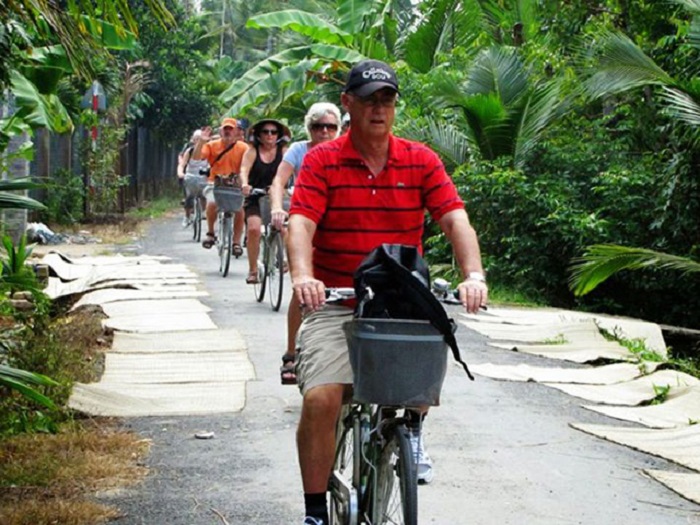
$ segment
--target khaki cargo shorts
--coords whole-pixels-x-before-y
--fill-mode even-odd
[[[344,322],[352,319],[353,312],[351,308],[334,305],[327,305],[323,309],[306,316],[297,334],[297,348],[298,354],[296,367],[297,381],[302,395],[317,386],[328,384],[353,384],[353,374],[349,360],[346,340],[342,327]]]

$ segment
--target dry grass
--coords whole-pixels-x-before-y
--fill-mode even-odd
[[[57,524],[91,525],[101,523],[119,514],[115,509],[90,501],[96,492],[131,485],[143,479],[148,470],[140,464],[150,448],[150,442],[130,433],[122,432],[109,420],[102,419],[72,427],[70,431],[54,435],[38,434],[16,436],[2,442],[0,449],[0,522],[4,525],[30,525]]]
[[[132,242],[143,234],[146,224],[146,222],[139,218],[126,216],[121,216],[117,219],[113,220],[105,220],[105,222],[80,224],[71,226],[61,226],[56,229],[62,233],[76,235],[83,234],[100,239],[101,244],[123,245]]]

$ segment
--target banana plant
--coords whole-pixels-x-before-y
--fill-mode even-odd
[[[26,196],[12,193],[18,191],[22,191],[32,189],[38,189],[44,186],[25,178],[20,179],[8,180],[0,180],[0,209],[15,209],[42,210],[46,209],[45,205],[40,202]]]
[[[262,106],[263,112],[275,109],[291,96],[312,88],[316,83],[329,82],[341,83],[348,66],[366,57],[390,61],[399,30],[393,11],[410,12],[410,4],[403,0],[376,0],[371,2],[356,0],[339,0],[336,7],[336,23],[331,22],[316,14],[292,9],[262,14],[249,18],[245,27],[295,33],[309,43],[293,46],[265,59],[246,72],[241,78],[235,80],[221,96],[223,102],[230,105],[228,114],[243,114],[250,108]]]

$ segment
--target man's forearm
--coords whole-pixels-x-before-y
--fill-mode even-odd
[[[477,234],[469,222],[468,217],[463,210],[457,210],[449,213],[450,217],[446,216],[440,221],[440,225],[452,245],[454,254],[458,264],[465,278],[469,277],[469,273],[476,272],[483,274],[483,268]]]
[[[292,215],[289,220],[288,241],[287,245],[289,254],[293,282],[301,279],[313,277],[312,256],[312,241],[315,231],[315,224],[310,220],[300,215]]]

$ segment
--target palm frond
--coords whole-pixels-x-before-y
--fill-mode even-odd
[[[696,15],[700,14],[700,0],[670,0],[673,2],[686,8],[691,14]]]
[[[674,79],[663,70],[634,43],[627,36],[617,33],[606,33],[596,47],[600,54],[599,62],[596,67],[596,72],[584,82],[583,90],[592,100],[608,95],[623,92],[635,88],[648,85],[675,85]]]
[[[570,271],[569,286],[576,296],[581,296],[590,292],[603,282],[613,275],[623,270],[636,270],[653,268],[677,271],[684,273],[693,273],[700,272],[700,263],[686,257],[677,256],[646,249],[613,245],[593,245],[588,247],[586,253],[581,257],[574,259]]]
[[[480,53],[469,72],[466,90],[467,94],[482,94],[495,93],[505,106],[510,105],[528,90],[528,78],[523,64],[514,50],[502,47],[492,47]]]
[[[663,87],[661,97],[666,104],[665,110],[669,115],[694,127],[700,127],[700,104],[687,93],[678,89]]]
[[[515,136],[514,157],[514,166],[522,167],[528,155],[536,145],[544,130],[558,114],[561,106],[560,85],[559,81],[554,81],[537,88],[528,96],[519,113],[516,125],[518,131]]]
[[[439,49],[444,38],[443,33],[450,29],[449,18],[459,4],[459,0],[434,0],[423,16],[417,28],[410,33],[399,38],[397,45],[398,53],[412,68],[422,73],[427,73],[435,63],[435,56]]]
[[[428,144],[432,149],[436,151],[443,161],[448,172],[454,171],[457,167],[466,163],[470,155],[470,139],[459,128],[446,122],[431,118],[427,118],[427,127],[424,122],[417,123],[413,121],[403,128],[401,135],[414,140]]]

